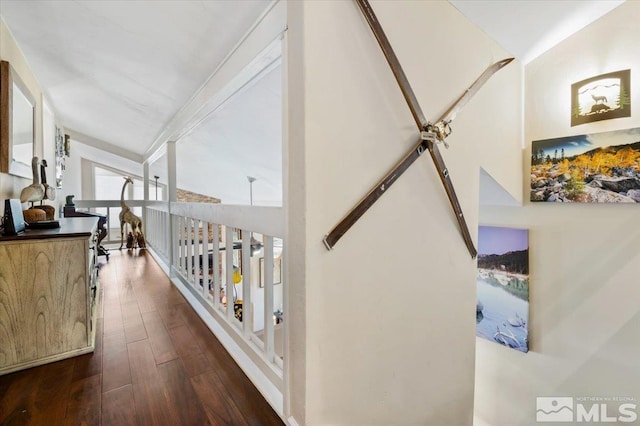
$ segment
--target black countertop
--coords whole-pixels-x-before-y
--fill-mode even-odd
[[[89,237],[96,232],[99,217],[74,217],[72,218],[65,218],[57,219],[60,223],[60,228],[46,229],[31,229],[27,228],[23,233],[11,236],[7,236],[0,234],[0,243],[11,241],[19,241],[37,239],[66,238],[71,237]]]

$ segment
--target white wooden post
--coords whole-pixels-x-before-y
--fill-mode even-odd
[[[284,330],[284,356],[283,377],[284,385],[283,394],[284,398],[283,405],[285,417],[288,417],[291,413],[291,398],[290,391],[291,387],[290,366],[291,360],[289,356],[289,323],[288,319],[289,307],[289,292],[287,280],[288,274],[288,264],[285,268],[285,255],[284,250],[287,246],[288,240],[288,231],[289,227],[285,226],[284,233],[279,236],[283,239],[282,270],[283,294]],[[295,66],[293,61],[289,63],[289,43],[287,30],[282,35],[283,41],[282,45],[283,49],[282,86],[282,127],[282,165],[290,165],[289,154],[289,148],[290,142],[289,131],[290,127],[289,118],[290,114],[289,107],[289,70],[289,66]],[[289,178],[292,167],[288,166],[282,174],[283,201],[283,206],[289,206],[290,183]],[[290,208],[285,208],[284,219],[285,224],[289,224]]]
[[[167,175],[168,179],[167,186],[167,193],[168,211],[171,218],[172,207],[171,203],[176,202],[177,198],[176,181],[176,141],[168,141],[166,144],[167,166]],[[174,251],[178,247],[174,238],[177,234],[173,226],[177,225],[176,220],[169,220],[171,226],[167,228],[167,238],[169,251],[168,256],[169,259],[175,258]]]

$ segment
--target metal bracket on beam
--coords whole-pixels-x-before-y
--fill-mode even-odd
[[[420,136],[421,140],[426,141],[436,142],[436,135],[434,132],[428,131],[422,131],[420,134]]]

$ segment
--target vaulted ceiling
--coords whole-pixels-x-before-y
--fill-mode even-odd
[[[18,43],[59,119],[67,129],[140,156],[144,155],[173,117],[191,98],[270,5],[271,0],[201,0],[179,1],[164,0],[122,1],[115,0],[35,1],[0,0],[0,14]],[[455,7],[513,55],[525,63],[620,4],[621,0],[594,1],[590,0],[553,1],[449,0]],[[281,196],[280,163],[274,169],[273,155],[264,155],[265,145],[256,149],[256,137],[242,126],[242,119],[232,117],[221,109],[221,118],[212,117],[201,129],[185,139],[185,144],[211,143],[211,151],[193,146],[198,155],[193,161],[228,171],[211,177],[219,186],[208,193],[229,202],[230,194],[244,194],[231,198],[238,203],[248,203],[246,175],[263,174],[254,186],[254,196],[267,204],[277,203]],[[267,128],[269,120],[281,121],[280,100],[280,73],[268,75],[252,92],[264,107],[258,115]],[[251,111],[256,107],[242,102],[257,102],[245,95],[228,106],[227,111]],[[197,168],[184,168],[180,171],[183,182],[200,181]],[[217,138],[207,138],[207,133],[217,133]],[[276,131],[274,138],[281,138],[281,133]],[[271,141],[269,146],[276,146],[278,141]],[[184,187],[197,192],[199,188]]]
[[[448,0],[463,14],[477,25],[488,35],[523,63],[527,63],[595,20],[622,4],[626,0],[556,0],[552,1],[532,0]]]
[[[269,5],[269,0],[217,1],[122,1],[102,0],[80,1],[13,1],[1,0],[0,7],[2,16],[18,43],[62,123],[67,128],[142,155],[169,121],[205,81]]]

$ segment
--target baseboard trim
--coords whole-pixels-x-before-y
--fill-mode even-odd
[[[291,417],[287,418],[286,423],[290,426],[298,426],[298,424],[294,417],[293,416],[289,416]]]
[[[147,247],[147,251],[152,255],[156,262],[167,276],[168,277],[170,277],[170,271],[168,266],[166,262],[166,259],[157,252],[151,247]]]

